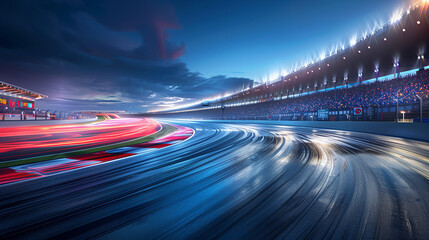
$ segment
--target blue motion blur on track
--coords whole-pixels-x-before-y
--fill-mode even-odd
[[[0,187],[0,235],[7,239],[73,238],[78,239],[96,238],[107,239],[263,239],[315,239],[329,238],[340,239],[371,239],[375,238],[392,239],[429,239],[429,143],[354,132],[257,124],[244,124],[170,120],[168,122],[194,128],[195,136],[181,143],[160,149],[148,149],[146,153],[115,162],[27,182]]]

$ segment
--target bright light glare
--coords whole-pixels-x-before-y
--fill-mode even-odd
[[[390,20],[390,23],[393,24],[401,20],[402,16],[402,11],[398,11],[394,13]]]
[[[286,69],[282,68],[281,73],[282,76],[287,76],[288,75],[290,71]]]
[[[280,74],[276,72],[274,72],[270,74],[269,75],[268,79],[270,83],[271,82],[278,80],[280,76]]]
[[[357,39],[356,35],[354,36],[350,39],[350,45],[352,48],[355,44],[356,46],[357,40]]]
[[[326,57],[326,53],[324,50],[320,55],[320,60],[324,60]]]

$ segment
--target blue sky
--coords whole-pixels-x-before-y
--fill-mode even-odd
[[[49,95],[49,99],[36,102],[36,106],[47,109],[70,110],[126,110],[132,112],[142,112],[179,106],[226,94],[249,86],[271,73],[280,72],[281,68],[288,68],[340,42],[347,42],[354,33],[359,37],[376,23],[388,22],[395,10],[408,6],[412,2],[399,0],[297,1],[281,0],[257,1],[137,0],[50,0],[42,1],[20,0],[20,1],[0,1],[0,80]]]
[[[177,1],[177,14],[183,28],[172,33],[173,40],[186,43],[186,53],[182,58],[188,65],[191,70],[199,71],[206,76],[211,76],[221,74],[253,78],[258,78],[270,72],[277,71],[283,66],[290,66],[303,59],[319,53],[323,50],[340,41],[348,40],[354,33],[360,35],[376,22],[388,21],[394,11],[405,5],[406,1],[394,0],[358,0],[338,1],[334,0],[320,1],[309,0],[305,1],[276,1],[202,1],[198,3],[194,1]]]

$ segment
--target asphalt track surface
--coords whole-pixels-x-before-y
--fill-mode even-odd
[[[150,149],[144,154],[101,165],[44,178],[0,186],[0,237],[6,239],[42,239],[49,238],[64,239],[68,238],[81,239],[93,238],[110,239],[332,239],[429,239],[429,143],[354,132],[257,124],[244,124],[176,121],[172,123],[195,128],[195,136],[181,143],[160,149]]]

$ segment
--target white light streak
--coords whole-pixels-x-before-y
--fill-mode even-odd
[[[400,10],[399,10],[395,12],[394,13],[391,18],[390,20],[390,24],[392,24],[392,25],[401,20],[403,12],[401,8]]]
[[[355,46],[357,43],[357,36],[355,35],[350,39],[349,43],[351,47]],[[344,48],[343,49],[344,51]]]

